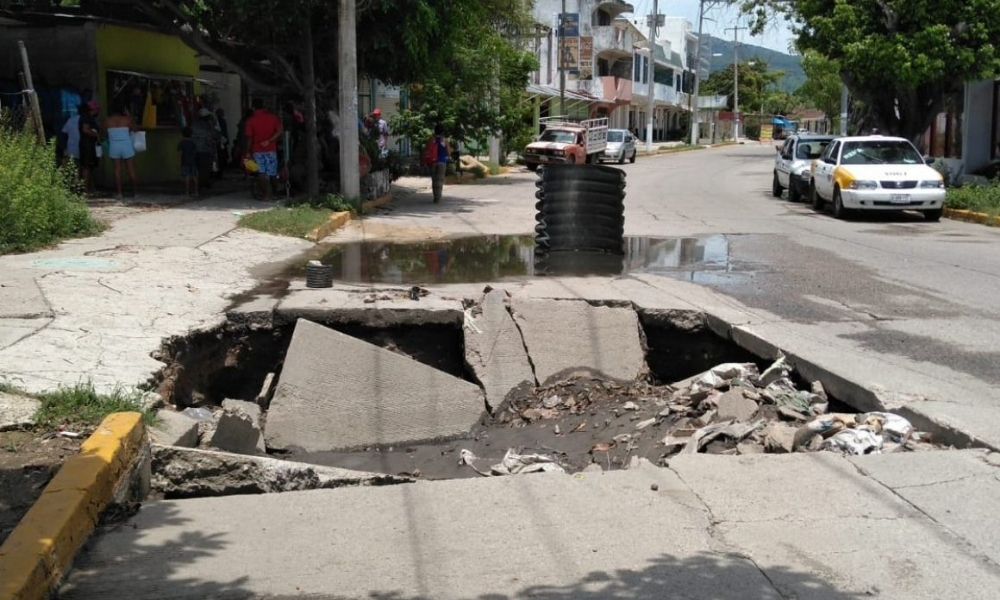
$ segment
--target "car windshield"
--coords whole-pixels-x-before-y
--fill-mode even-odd
[[[548,129],[540,135],[539,141],[571,144],[575,142],[576,138],[576,133],[571,131]]]
[[[923,160],[918,152],[909,142],[901,140],[873,140],[871,141],[845,142],[842,154],[841,164],[848,165],[904,164],[922,164]]]
[[[831,142],[831,140],[815,140],[811,141],[800,141],[796,153],[796,158],[801,159],[815,159],[820,157],[826,148]]]
[[[607,139],[608,142],[622,142],[624,138],[624,132],[620,131],[609,131]]]

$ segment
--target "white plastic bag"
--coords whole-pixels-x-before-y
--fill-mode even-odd
[[[131,133],[133,147],[136,152],[143,152],[147,150],[146,136],[146,132],[142,131],[135,131]]]

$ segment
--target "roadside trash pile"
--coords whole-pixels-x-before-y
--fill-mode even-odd
[[[726,363],[670,386],[655,386],[644,382],[618,383],[592,379],[576,379],[537,389],[511,400],[495,414],[484,432],[497,427],[524,429],[530,450],[511,448],[502,462],[486,469],[476,465],[477,456],[464,449],[459,462],[487,476],[551,470],[579,471],[593,462],[606,469],[625,468],[635,456],[661,464],[679,453],[706,453],[730,455],[824,451],[853,455],[933,449],[928,433],[918,432],[906,418],[889,412],[849,413],[829,412],[830,401],[820,382],[813,382],[809,390],[799,389],[792,380],[790,368],[783,357],[761,373],[755,364]]]

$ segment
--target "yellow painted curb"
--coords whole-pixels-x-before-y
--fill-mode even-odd
[[[309,232],[305,237],[311,241],[317,242],[330,234],[337,229],[341,227],[351,220],[352,216],[348,210],[341,212],[334,212],[329,218],[327,222]]]
[[[944,208],[943,211],[944,216],[952,219],[978,223],[993,226],[1000,226],[1000,217],[993,217],[987,214],[967,210]]]
[[[83,444],[79,454],[66,461],[35,503],[0,547],[0,600],[32,600],[48,598],[72,563],[77,552],[93,531],[101,514],[113,498],[119,480],[139,454],[145,435],[141,414],[136,411],[110,414]]]

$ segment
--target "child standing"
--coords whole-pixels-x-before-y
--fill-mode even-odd
[[[197,147],[192,137],[193,133],[191,127],[184,127],[182,132],[183,138],[178,145],[178,152],[180,152],[181,162],[181,174],[185,181],[186,192],[188,197],[192,197],[192,188],[194,198],[199,197],[198,166]]]

